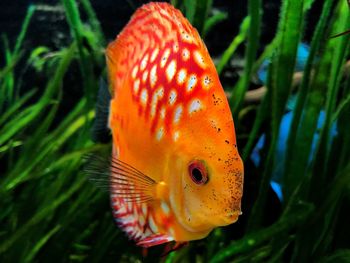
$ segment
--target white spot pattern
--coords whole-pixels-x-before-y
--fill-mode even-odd
[[[162,119],[166,118],[165,117],[166,110],[164,106],[163,106],[160,111],[160,118]]]
[[[167,80],[170,82],[173,78],[176,72],[176,64],[175,60],[172,60],[169,64],[166,69],[166,72]]]
[[[138,92],[140,84],[140,80],[138,79],[137,78],[134,82],[133,89],[135,94]]]
[[[187,69],[181,69],[180,71],[179,69],[177,76],[177,80],[178,84],[183,84],[185,82],[187,73],[186,70]]]
[[[169,99],[169,104],[172,105],[175,103],[177,96],[177,94],[175,90],[171,90],[170,92]]]
[[[182,57],[185,62],[186,61],[190,58],[190,54],[189,50],[185,48],[184,50],[183,48]]]
[[[195,86],[197,82],[197,79],[196,75],[192,74],[189,78],[188,80],[186,89],[188,92],[192,90]]]
[[[160,87],[160,88],[155,91],[157,92],[154,92],[151,105],[151,112],[150,112],[152,119],[155,116],[157,104],[159,99],[163,97],[164,93],[164,91],[163,87]]]
[[[179,47],[178,43],[174,43],[173,48],[173,52],[176,53],[179,51]]]
[[[141,103],[144,105],[146,105],[148,100],[148,93],[146,89],[143,89],[141,92]]]
[[[180,131],[175,131],[173,135],[173,138],[174,142],[177,142],[179,138],[180,133],[178,132]]]
[[[181,35],[182,42],[183,41],[188,43],[192,43],[193,41],[193,37],[189,34],[187,32],[183,32]]]
[[[155,83],[156,85],[157,79],[157,65],[154,65],[151,70],[150,73],[150,86],[153,87],[154,87]]]
[[[195,50],[193,56],[194,54],[194,59],[197,64],[202,68],[205,68],[206,66],[205,62],[204,61],[203,55],[197,50]]]
[[[204,75],[202,79],[202,84],[204,85],[202,85],[204,89],[210,89],[212,81],[208,75]]]
[[[148,60],[149,55],[147,53],[142,60],[141,62],[140,69],[143,70],[146,68]]]
[[[182,105],[178,105],[176,109],[175,108],[174,117],[174,124],[180,123],[179,122],[182,115],[183,109]]]
[[[152,53],[151,55],[150,62],[154,62],[154,61],[157,56],[159,52],[159,49],[157,48],[155,48]]]
[[[164,129],[162,126],[160,129],[159,127],[159,131],[158,129],[156,136],[156,138],[159,142],[161,140],[164,134]]]
[[[147,79],[148,75],[148,71],[146,71],[148,70],[144,71],[142,78],[143,83],[145,83]]]
[[[164,52],[162,57],[161,59],[160,66],[162,69],[165,65],[167,61],[170,54],[170,50],[168,47]]]
[[[196,112],[200,110],[202,106],[200,101],[199,99],[195,99],[190,103],[189,108],[189,112],[190,116],[191,114]]]
[[[134,78],[135,80],[138,70],[138,66],[137,65],[133,68],[132,73],[132,78]]]

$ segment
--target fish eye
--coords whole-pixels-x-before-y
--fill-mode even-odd
[[[202,161],[196,160],[190,163],[188,168],[189,174],[193,182],[199,185],[203,185],[203,184],[207,183],[208,179],[208,175],[207,170],[205,166]]]

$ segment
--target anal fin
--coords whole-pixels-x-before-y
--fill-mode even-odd
[[[172,241],[173,241],[173,238],[167,235],[161,234],[154,234],[156,235],[152,235],[138,241],[137,244],[139,246],[148,248],[149,247],[158,245]]]

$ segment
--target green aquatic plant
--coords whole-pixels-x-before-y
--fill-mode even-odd
[[[192,242],[186,247],[161,258],[163,247],[151,248],[145,258],[143,249],[134,246],[114,224],[110,213],[108,192],[96,188],[82,171],[84,155],[93,152],[109,152],[109,146],[92,143],[90,130],[93,122],[98,80],[104,76],[104,49],[107,43],[98,20],[89,1],[61,0],[71,34],[71,44],[56,51],[40,45],[29,52],[22,46],[36,9],[35,5],[30,6],[13,49],[6,36],[2,36],[1,53],[5,63],[0,70],[0,226],[0,262],[155,262],[286,262],[349,262],[350,254],[348,237],[350,230],[344,211],[350,207],[350,96],[349,36],[331,37],[350,28],[350,13],[345,0],[327,0],[321,3],[322,11],[311,39],[310,50],[300,85],[292,90],[298,45],[303,38],[311,8],[315,4],[313,0],[283,0],[276,35],[269,45],[262,47],[259,43],[264,8],[261,0],[248,0],[247,13],[240,25],[233,25],[240,29],[218,61],[218,73],[222,75],[239,46],[245,44],[244,69],[238,81],[224,87],[231,94],[230,103],[234,116],[239,142],[249,179],[256,182],[255,192],[244,191],[244,198],[253,199],[251,207],[243,207],[244,218],[238,221],[239,235],[229,227],[214,230],[206,239]],[[280,126],[291,93],[296,93],[297,100],[287,144],[284,149],[287,156],[283,174],[283,200],[279,217],[266,224],[269,184],[273,170],[279,159],[275,156]],[[213,12],[213,1],[199,1],[175,0],[171,3],[181,9],[204,37],[221,21],[227,18],[226,12]],[[270,61],[265,94],[259,103],[251,105],[244,100],[252,78],[267,57]],[[77,77],[84,95],[76,100],[62,119],[57,117],[68,84],[66,78],[77,64],[81,73]],[[30,69],[46,78],[46,86],[22,90],[22,72]],[[254,173],[247,169],[251,152],[262,133],[266,134],[266,143],[261,151],[262,160]],[[248,108],[255,113],[247,134],[247,116],[243,114]],[[317,131],[320,135],[316,142],[314,158],[310,158],[314,135]],[[325,120],[319,129],[317,122],[321,111],[325,112]],[[331,130],[336,124],[337,134],[332,137]]]

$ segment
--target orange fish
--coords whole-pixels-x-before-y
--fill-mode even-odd
[[[243,164],[237,150],[234,125],[230,109],[214,65],[203,42],[198,33],[183,16],[180,11],[166,3],[149,3],[138,9],[114,42],[110,43],[106,51],[111,96],[109,118],[109,127],[112,133],[113,145],[110,179],[111,202],[114,216],[119,226],[140,246],[148,247],[171,241],[183,242],[204,238],[216,227],[230,224],[236,221],[241,213],[241,200],[243,188]]]

